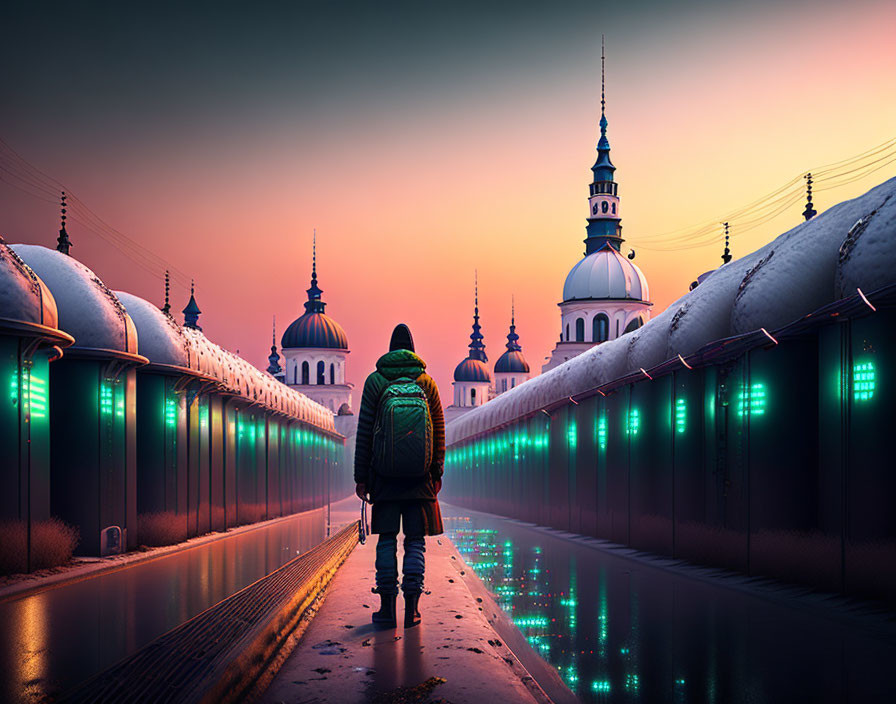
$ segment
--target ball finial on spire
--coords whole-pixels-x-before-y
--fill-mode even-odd
[[[730,262],[732,258],[729,247],[730,241],[729,229],[729,225],[728,221],[723,223],[724,229],[724,241],[725,245],[723,253],[721,257],[725,265]]]
[[[164,304],[161,310],[166,315],[170,316],[170,271],[166,269],[165,274],[164,302]]]
[[[603,117],[605,110],[605,37],[602,33],[601,42],[601,111]]]
[[[312,256],[312,270],[310,287],[306,290],[307,296],[307,300],[304,304],[306,311],[314,313],[323,313],[325,309],[325,304],[322,300],[322,295],[323,291],[319,288],[316,267],[316,227],[313,231]]]
[[[61,226],[57,240],[57,251],[69,256],[69,251],[72,245],[66,230],[67,210],[67,195],[65,191],[61,191]]]
[[[812,187],[813,181],[811,171],[804,176],[806,183],[807,203],[804,212],[803,210],[803,215],[806,221],[808,221],[818,213],[813,207],[812,196]]]

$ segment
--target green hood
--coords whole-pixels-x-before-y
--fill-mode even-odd
[[[411,351],[400,349],[388,353],[379,358],[376,364],[377,371],[390,381],[402,377],[408,377],[415,380],[425,370],[426,366],[424,360]]]

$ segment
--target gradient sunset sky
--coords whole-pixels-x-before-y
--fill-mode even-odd
[[[0,137],[29,162],[61,182],[104,220],[196,280],[202,327],[211,339],[265,368],[275,313],[279,332],[301,312],[309,279],[312,229],[317,227],[319,276],[328,313],[344,326],[351,345],[347,376],[359,389],[397,322],[408,322],[448,405],[453,367],[465,356],[471,322],[474,269],[479,271],[482,326],[491,363],[503,352],[513,293],[520,340],[533,370],[538,370],[559,336],[559,299],[565,274],[582,255],[588,184],[598,136],[601,33],[606,34],[608,130],[622,205],[624,237],[649,281],[656,313],[684,293],[697,274],[718,265],[722,244],[669,252],[638,247],[641,239],[708,221],[760,197],[806,170],[853,156],[896,135],[896,4],[892,0],[843,2],[590,2],[71,3],[5,2],[0,12]],[[91,231],[71,222],[72,252],[110,285],[162,303],[162,271],[147,272]],[[55,244],[59,208],[14,188],[0,171],[0,232],[8,242]],[[741,257],[801,221],[802,201],[781,216],[732,240],[733,255]],[[816,195],[819,212],[896,174],[895,164],[864,180]],[[182,284],[173,288],[174,309],[182,309],[190,292]]]

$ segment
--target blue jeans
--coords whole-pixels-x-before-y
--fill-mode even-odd
[[[376,548],[376,558],[375,562],[377,593],[389,595],[398,593],[397,542],[397,533],[380,533]],[[404,556],[402,568],[403,577],[401,587],[403,592],[407,594],[422,594],[425,565],[425,540],[423,536],[404,536]]]

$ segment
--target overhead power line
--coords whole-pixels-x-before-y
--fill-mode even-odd
[[[804,174],[800,174],[768,194],[748,204],[703,224],[685,227],[659,234],[636,238],[633,243],[640,248],[655,251],[670,251],[703,247],[719,243],[720,223],[729,222],[733,237],[754,229],[770,221],[805,198]],[[853,157],[808,170],[812,175],[814,192],[826,191],[848,185],[864,178],[896,162],[896,138],[892,138]]]
[[[170,271],[171,277],[176,283],[185,288],[190,285],[191,277],[140,243],[106,223],[66,186],[28,162],[0,138],[0,181],[32,197],[45,202],[58,204],[62,191],[67,192],[69,218],[110,244],[138,267],[162,280],[166,270]]]

